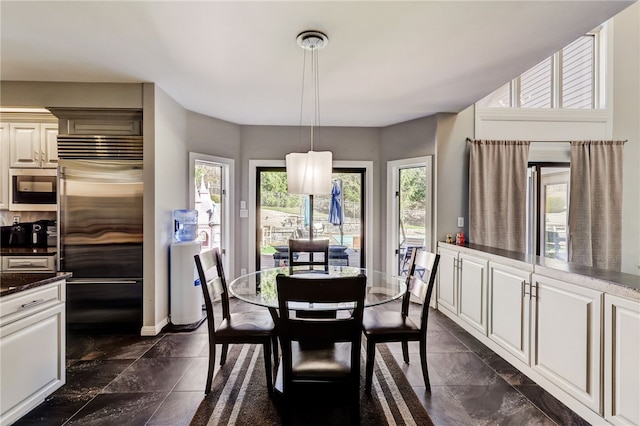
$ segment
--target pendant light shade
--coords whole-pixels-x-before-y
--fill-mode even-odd
[[[306,153],[288,153],[285,158],[286,162],[287,182],[288,192],[294,194],[330,194],[332,187],[332,153],[328,151],[314,151],[314,125],[319,126],[319,104],[318,99],[319,91],[317,54],[319,49],[323,48],[329,42],[326,35],[317,31],[306,31],[298,35],[297,40],[298,45],[306,51],[311,51],[312,63],[312,70],[315,98],[314,103],[315,109],[311,126],[310,141],[310,150]],[[303,69],[303,100],[304,98],[304,67]],[[301,104],[301,129],[302,127],[302,102]]]
[[[291,153],[285,156],[286,164],[288,192],[296,194],[322,194],[331,192],[332,162],[332,153],[329,151],[316,152],[318,151],[310,151],[306,153]]]

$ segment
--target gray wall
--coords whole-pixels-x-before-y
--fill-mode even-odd
[[[434,115],[405,122],[382,128],[381,133],[380,166],[378,170],[380,184],[379,191],[381,199],[381,207],[379,211],[380,223],[382,224],[379,234],[379,247],[387,247],[387,196],[388,192],[387,183],[387,162],[392,161],[431,155],[436,154],[436,139],[437,117]],[[432,203],[435,203],[435,161],[433,171],[434,190]],[[432,228],[435,229],[435,217],[432,217]],[[381,267],[385,269],[385,260],[381,259]],[[386,252],[381,250],[380,256],[385,256]],[[435,248],[435,239],[430,244]]]
[[[187,116],[186,111],[157,85],[148,83],[144,87],[145,102],[144,115],[145,148],[144,157],[145,185],[144,214],[144,284],[143,335],[156,335],[164,325],[169,313],[169,248],[173,238],[172,214],[175,209],[188,208],[188,177]]]
[[[249,160],[284,160],[286,154],[290,152],[307,152],[310,146],[308,129],[301,130],[296,126],[241,126],[241,154],[240,163],[236,166],[240,171],[242,181],[240,190],[237,194],[237,200],[249,200]],[[322,127],[319,141],[314,141],[314,150],[319,151],[328,150],[332,151],[334,160],[349,160],[372,161],[374,165],[373,188],[373,208],[375,212],[381,211],[381,204],[379,191],[380,181],[378,170],[380,159],[380,128]],[[236,262],[237,270],[248,267],[250,256],[256,255],[248,252],[248,243],[249,233],[254,231],[248,227],[248,219],[239,219],[236,226],[239,236]],[[372,225],[374,230],[374,247],[378,247],[379,242],[378,238],[380,223],[379,215],[373,214],[374,221]],[[374,267],[380,266],[380,253],[376,251],[373,258]]]
[[[435,235],[438,241],[443,241],[448,233],[464,232],[468,239],[468,155],[469,149],[466,142],[467,137],[473,137],[474,129],[474,107],[470,107],[458,114],[438,114],[436,142],[436,156],[435,160],[436,166],[436,218]],[[457,228],[457,220],[460,216],[465,218],[465,228]]]

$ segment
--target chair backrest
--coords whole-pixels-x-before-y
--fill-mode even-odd
[[[222,264],[222,260],[218,248],[212,248],[194,256],[195,262],[203,292],[209,330],[211,337],[215,331],[215,324],[213,306],[213,302],[219,298],[221,299],[222,311],[223,318],[227,319],[230,317],[228,292]]]
[[[286,276],[281,274],[276,277],[277,283],[278,299],[280,316],[278,326],[278,333],[281,340],[284,368],[291,368],[291,341],[318,342],[351,342],[351,366],[358,368],[357,373],[359,374],[362,323],[366,285],[366,276],[361,274],[357,276],[328,278],[316,277]],[[293,312],[300,303],[341,303],[352,304],[351,315],[347,317],[329,318],[299,318]]]
[[[429,252],[421,248],[416,248],[412,254],[409,271],[406,280],[407,290],[402,301],[402,310],[403,314],[408,315],[410,300],[412,295],[420,300],[422,304],[420,326],[423,331],[426,331],[426,325],[428,317],[428,311],[431,297],[436,277],[440,255]]]
[[[309,269],[313,269],[316,266],[322,266],[324,270],[328,270],[329,258],[329,239],[316,239],[312,240],[304,239],[289,239],[289,267],[300,266],[309,266]],[[305,253],[309,256],[300,256],[301,253]]]

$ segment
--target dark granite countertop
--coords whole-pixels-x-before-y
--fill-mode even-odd
[[[465,248],[525,263],[532,265],[536,272],[549,271],[556,271],[563,274],[570,274],[584,277],[590,280],[596,280],[628,289],[636,293],[640,293],[640,275],[636,275],[627,273],[598,269],[556,259],[547,258],[480,245],[467,243],[462,245],[448,244],[444,242],[440,242],[439,247]]]
[[[53,256],[57,254],[57,247],[36,247],[32,248],[22,247],[2,247],[0,250],[0,255],[9,255],[32,256]]]
[[[41,286],[52,282],[71,277],[73,275],[68,272],[59,272],[55,273],[0,273],[0,297],[5,296]]]

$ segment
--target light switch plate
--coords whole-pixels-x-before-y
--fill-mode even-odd
[[[464,227],[464,217],[458,217],[457,220],[457,226],[460,227]]]

